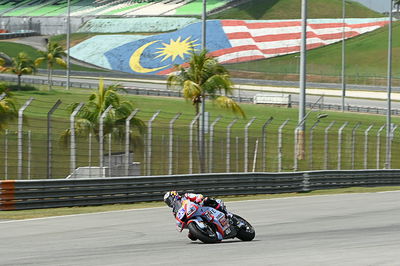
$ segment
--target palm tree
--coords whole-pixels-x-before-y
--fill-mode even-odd
[[[1,96],[4,92],[6,94],[5,98],[1,100],[0,101],[0,131],[2,131],[7,127],[8,123],[15,119],[16,119],[18,111],[16,107],[16,103],[11,94],[8,90],[6,84],[2,83],[0,85],[0,94]]]
[[[195,108],[196,115],[199,114],[199,108],[201,103],[208,97],[219,107],[230,110],[235,113],[245,117],[245,114],[238,104],[231,98],[226,95],[232,95],[234,88],[229,73],[216,59],[209,55],[208,55],[206,50],[203,50],[198,53],[193,52],[189,61],[188,66],[175,66],[177,73],[169,75],[167,81],[167,87],[178,88],[182,90],[185,99],[191,101]],[[205,169],[204,154],[204,138],[200,138],[200,127],[198,122],[197,125],[197,138],[203,140],[198,142],[199,148],[200,168],[203,173]]]
[[[41,51],[41,56],[35,60],[35,65],[39,65],[43,62],[47,62],[48,76],[48,80],[49,90],[51,90],[52,86],[52,75],[53,69],[55,64],[59,65],[63,67],[66,67],[66,63],[64,59],[63,59],[66,55],[66,54],[63,49],[58,43],[49,41],[47,45],[47,50],[45,51]]]
[[[7,67],[8,66],[4,67],[2,71],[12,73],[17,75],[18,79],[18,86],[20,89],[21,83],[21,76],[25,74],[31,74],[36,72],[36,66],[33,60],[30,59],[26,53],[22,52],[20,52],[17,57],[12,58],[11,63],[11,65]],[[6,62],[3,58],[0,62],[4,64]]]
[[[91,132],[99,141],[99,119],[102,114],[110,105],[113,107],[104,120],[104,135],[111,134],[121,140],[122,140],[125,134],[125,121],[135,108],[131,101],[123,100],[118,91],[122,90],[119,84],[110,85],[105,89],[103,80],[100,80],[98,90],[90,96],[87,103],[86,103],[78,114],[75,124],[76,136],[86,136]],[[143,134],[145,129],[145,125],[143,121],[137,118],[133,118],[131,121],[131,126],[130,135],[132,142],[135,147],[139,147],[141,142],[141,137]],[[66,145],[68,144],[70,133],[70,129],[66,129],[61,136],[61,141]],[[70,106],[71,113],[80,103],[75,103]]]
[[[233,111],[234,113],[245,117],[245,114],[238,104],[226,95],[232,95],[234,88],[229,73],[216,59],[209,55],[208,55],[206,49],[198,53],[193,52],[189,61],[189,66],[175,66],[178,73],[169,75],[167,81],[168,88],[177,88],[182,90],[185,99],[192,101],[195,108],[196,115],[198,114],[200,105],[206,97],[210,97],[219,107]],[[221,95],[223,91],[224,95]]]

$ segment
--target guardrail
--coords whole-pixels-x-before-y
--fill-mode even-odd
[[[131,87],[125,87],[125,88],[129,94],[144,95],[156,96],[175,97],[181,97],[182,93],[179,91],[164,90],[154,89],[150,89]],[[347,105],[345,107],[345,111],[363,113],[369,113],[385,115],[388,109],[384,108],[365,106],[359,106]],[[340,111],[342,107],[340,104],[329,104],[325,103],[316,105],[312,102],[307,102],[306,107],[314,106],[316,108],[324,110],[329,110]],[[75,88],[90,89],[98,89],[98,83],[82,82],[71,82],[70,86]],[[38,79],[26,77],[22,77],[22,82],[26,84],[38,84],[45,85],[49,82],[45,79]],[[253,103],[253,97],[233,96],[231,97],[236,101],[249,103]],[[0,81],[15,82],[15,84],[18,80],[17,77],[1,76],[0,74]],[[56,86],[66,87],[66,81],[58,81],[56,80],[51,83]],[[298,106],[298,101],[294,101],[290,99],[288,105],[289,106]],[[400,115],[400,109],[392,109],[392,115]],[[102,72],[97,73],[93,72],[100,77]],[[108,76],[114,76],[112,75],[105,75]],[[116,73],[115,76],[119,76]],[[88,73],[93,73],[91,72],[85,72]]]
[[[14,32],[0,33],[0,39],[7,39],[23,37],[27,37],[36,35],[38,34],[34,31],[26,30],[27,31]]]
[[[76,180],[33,180],[29,181],[13,180],[0,181],[0,211],[48,208],[57,207],[90,206],[96,205],[130,203],[161,200],[165,191],[172,190],[201,193],[212,196],[267,194],[298,192],[308,192],[313,190],[352,187],[363,187],[396,186],[400,185],[400,170],[347,170],[342,171],[313,171],[289,173],[235,173],[153,176],[118,178],[86,179]]]

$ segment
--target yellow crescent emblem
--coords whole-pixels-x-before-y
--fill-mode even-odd
[[[134,52],[130,58],[129,64],[132,70],[139,73],[148,73],[160,70],[165,68],[169,66],[168,65],[166,66],[155,68],[147,68],[143,67],[140,63],[140,60],[141,56],[145,49],[154,43],[158,42],[160,42],[156,40],[156,41],[149,42],[145,44],[139,48]]]

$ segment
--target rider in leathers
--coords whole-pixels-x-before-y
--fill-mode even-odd
[[[176,216],[176,214],[181,207],[182,203],[181,202],[186,199],[203,206],[208,206],[213,208],[224,213],[226,216],[231,217],[231,214],[227,211],[225,206],[222,200],[212,198],[208,197],[205,197],[201,194],[190,193],[186,193],[182,196],[175,191],[171,191],[164,194],[164,201],[168,206],[172,208],[173,215]],[[191,240],[196,240],[196,238],[189,233],[188,236]]]

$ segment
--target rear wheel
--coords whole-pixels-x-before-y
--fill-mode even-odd
[[[219,242],[217,234],[216,234],[207,224],[205,228],[201,228],[196,222],[191,222],[188,226],[189,231],[191,235],[192,235],[204,243],[215,243]]]
[[[254,239],[255,235],[255,231],[254,229],[249,222],[248,222],[243,218],[237,215],[233,215],[236,220],[240,223],[240,222],[244,224],[244,225],[239,228],[238,227],[238,231],[236,237],[243,241],[250,241]]]

